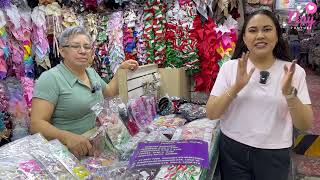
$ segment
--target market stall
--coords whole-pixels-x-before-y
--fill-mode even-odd
[[[241,24],[244,15],[242,1],[218,1],[176,0],[164,1],[160,0],[108,1],[67,0],[29,1],[4,0],[0,2],[0,159],[0,179],[93,179],[97,178],[108,179],[170,179],[182,179],[189,178],[200,179],[211,178],[215,170],[218,155],[217,144],[219,133],[218,121],[212,121],[205,119],[205,110],[204,105],[217,76],[220,66],[231,58],[237,38],[238,20]],[[84,134],[97,149],[97,156],[76,158],[57,140],[47,141],[39,134],[29,135],[30,112],[34,83],[41,74],[60,63],[60,56],[58,48],[58,38],[61,32],[69,26],[83,25],[94,40],[94,55],[89,63],[108,84],[122,62],[131,59],[136,60],[142,66],[134,73],[123,71],[119,73],[119,98],[106,100],[92,107],[97,117],[97,127]],[[138,152],[142,143],[157,143],[158,148],[168,141],[171,147],[180,147],[178,142],[185,142],[192,147],[192,142],[205,145],[201,152],[205,157],[194,156],[192,161],[186,159],[167,162],[162,161],[154,162],[157,166],[132,168],[132,165],[140,160],[129,157]],[[201,157],[206,163],[198,161]]]

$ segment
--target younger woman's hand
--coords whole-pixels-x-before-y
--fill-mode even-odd
[[[245,87],[251,78],[253,73],[255,69],[256,68],[251,68],[250,72],[248,74],[247,69],[247,65],[249,54],[249,52],[245,53],[243,53],[241,58],[238,59],[237,74],[235,85],[235,88],[239,91]]]
[[[295,72],[296,64],[297,60],[293,60],[291,65],[288,67],[286,64],[284,67],[284,76],[282,80],[282,93],[285,95],[287,95],[291,93],[293,87],[292,86],[292,79]]]

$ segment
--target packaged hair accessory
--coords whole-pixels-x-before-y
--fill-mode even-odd
[[[78,178],[83,179],[89,176],[90,174],[90,173],[85,167],[81,165],[78,159],[70,152],[68,150],[62,143],[57,140],[51,140],[53,141],[49,141],[49,144],[52,146],[49,146],[49,149],[54,155],[66,168],[71,174]]]
[[[2,169],[5,173],[2,174],[1,178],[7,177],[4,179],[16,179],[17,177],[25,179],[50,179],[50,175],[46,171],[41,163],[38,162],[34,157],[29,154],[25,153],[19,153],[21,154],[12,155],[4,157],[0,157],[0,174]]]
[[[27,105],[23,96],[23,93],[21,85],[19,80],[15,78],[11,77],[10,77],[5,80],[6,85],[9,99],[9,105],[8,112],[11,114],[12,118],[12,123],[13,127],[12,136],[11,140],[14,140],[19,139],[28,135],[29,119],[29,117]]]
[[[106,128],[106,132],[112,143],[115,148],[119,149],[119,145],[123,144],[129,141],[130,135],[126,127],[122,121],[119,114],[119,104],[123,104],[120,98],[114,98],[112,99],[106,99],[102,102],[98,103],[91,108],[95,113],[99,120],[100,124]]]
[[[141,131],[138,133],[130,139],[127,143],[120,146],[121,160],[129,160],[129,158],[133,152],[136,148],[139,142],[141,142],[147,135],[147,133]]]
[[[165,96],[161,98],[160,98],[157,105],[159,113],[164,116],[167,115],[172,114],[176,111],[176,107],[174,102],[172,101],[170,97],[166,96]]]
[[[30,152],[37,160],[39,162],[44,166],[45,170],[49,173],[52,178],[57,179],[65,179],[76,180],[76,179],[65,167],[52,153],[49,149],[50,144],[47,143],[47,144],[38,145],[38,147],[34,149],[33,148]]]
[[[144,102],[142,98],[140,97],[138,98],[129,100],[128,105],[128,109],[131,116],[136,123],[140,130],[140,131],[143,130],[152,122],[153,118],[150,112],[146,111],[146,107]]]
[[[140,169],[135,169],[127,170],[122,179],[127,180],[150,180],[155,179],[155,177],[157,174],[159,170],[159,168],[138,168]]]
[[[106,153],[110,153],[111,152],[116,153],[116,151],[113,146],[111,142],[106,133],[106,128],[105,126],[101,126],[93,135],[89,137],[89,140],[94,149],[94,156],[97,157]]]
[[[148,130],[151,131],[158,131],[162,133],[163,134],[173,135],[177,128],[182,126],[186,123],[186,119],[181,118],[174,115],[169,115],[167,116],[161,116],[154,120],[150,126],[148,126]]]
[[[142,96],[142,99],[145,105],[146,110],[149,114],[149,117],[153,119],[152,120],[155,118],[157,113],[156,108],[156,97],[154,95],[151,95],[147,96]]]
[[[125,174],[127,170],[128,163],[127,161],[124,161],[116,163],[109,167],[108,171],[107,172],[107,176],[108,178],[106,179],[115,180],[121,180],[122,178]]]
[[[184,103],[186,104],[182,104],[179,108],[179,111],[182,115],[185,118],[189,121],[194,121],[192,120],[200,119],[206,117],[206,111],[205,106],[196,104],[188,103]]]
[[[108,170],[111,165],[117,162],[118,162],[118,155],[114,153],[104,153],[97,157],[87,157],[81,160],[81,162],[86,168],[90,172],[90,176],[86,179],[106,179],[108,178],[107,173]]]

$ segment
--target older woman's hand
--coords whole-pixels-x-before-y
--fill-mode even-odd
[[[65,132],[64,137],[63,143],[67,146],[72,153],[78,158],[82,156],[90,155],[90,156],[94,154],[94,150],[91,144],[87,138],[83,136],[79,135],[69,132]]]
[[[138,69],[139,65],[137,61],[133,60],[129,59],[131,60],[127,60],[121,63],[120,68],[123,69],[128,69],[134,71]]]

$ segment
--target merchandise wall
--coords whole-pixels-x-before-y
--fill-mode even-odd
[[[188,86],[187,79],[192,79],[194,85],[190,88],[194,91],[208,94],[213,86],[221,65],[230,59],[237,39],[238,24],[243,22],[244,14],[243,2],[232,0],[228,1],[178,0],[118,0],[114,1],[92,0],[59,0],[34,1],[2,0],[0,4],[0,138],[0,179],[18,178],[23,179],[189,179],[212,179],[217,161],[217,144],[219,136],[219,121],[212,121],[205,118],[205,108],[203,104],[194,104],[186,95],[190,90],[180,89]],[[119,88],[127,89],[119,93],[122,98],[106,99],[90,109],[95,112],[98,126],[82,135],[88,138],[97,152],[94,157],[83,157],[77,158],[58,140],[47,141],[41,134],[30,135],[28,131],[30,124],[30,112],[34,83],[41,74],[60,63],[58,36],[67,28],[72,26],[83,26],[92,37],[94,54],[89,63],[108,84],[122,62],[131,59],[136,60],[139,64],[144,77],[136,75],[135,81],[141,83],[143,95],[130,94],[127,82]],[[148,152],[150,157],[141,158],[148,148],[156,146],[160,149],[166,149],[170,144],[170,152],[180,154],[180,156],[160,156],[153,151]],[[142,69],[151,64],[156,65],[152,76]],[[164,75],[161,81],[160,73],[180,75],[184,77],[174,79]],[[168,96],[168,88],[183,95],[175,97]],[[182,85],[173,90],[175,84],[169,82],[177,82]],[[128,80],[128,75],[124,73],[120,79]],[[167,150],[163,152],[159,150],[160,153],[169,154]],[[204,147],[199,149],[194,147]]]
[[[29,7],[26,1],[3,0],[0,5],[0,82],[2,89],[1,94],[2,100],[1,107],[0,130],[12,129],[13,139],[17,139],[26,135],[29,118],[28,113],[30,109],[34,83],[43,71],[50,69],[60,62],[58,46],[58,36],[67,27],[78,25],[85,26],[87,30],[94,39],[95,54],[91,61],[92,66],[106,82],[109,82],[120,63],[129,59],[137,60],[140,65],[152,63],[157,63],[159,67],[182,68],[186,70],[187,74],[193,78],[195,91],[208,93],[211,89],[220,67],[222,63],[230,59],[231,53],[235,46],[237,27],[237,21],[239,17],[239,10],[237,1],[229,1],[222,5],[223,1],[203,1],[179,0],[163,1],[159,0],[139,1],[78,1],[74,0],[66,1],[40,1],[40,5]],[[29,5],[35,5],[35,1],[28,1]],[[13,123],[21,120],[24,123]],[[23,114],[18,118],[16,114]],[[17,106],[22,108],[13,108]]]

